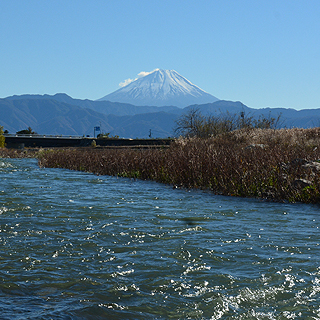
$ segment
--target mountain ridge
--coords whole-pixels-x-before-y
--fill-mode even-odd
[[[101,125],[102,131],[125,138],[149,138],[150,129],[154,138],[161,138],[173,136],[173,128],[176,120],[183,114],[188,112],[192,108],[198,108],[205,115],[219,116],[221,114],[237,115],[241,112],[245,112],[246,116],[253,116],[257,118],[261,115],[277,118],[282,113],[283,127],[300,127],[305,128],[320,125],[320,109],[308,109],[300,110],[280,108],[273,108],[255,109],[248,107],[239,101],[234,101],[219,100],[213,103],[198,105],[191,105],[182,109],[177,107],[141,107],[118,103],[102,102],[87,100],[74,99],[65,94],[57,94],[52,96],[46,95],[39,95],[13,96],[0,99],[0,125],[11,133],[30,127],[40,134],[87,135],[93,135],[93,127]],[[70,101],[68,103],[58,100]],[[98,113],[97,109],[103,111]]]

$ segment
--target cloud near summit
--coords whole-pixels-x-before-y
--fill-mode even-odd
[[[149,72],[141,71],[142,72],[138,73],[138,77],[134,79],[129,78],[125,80],[124,81],[119,83],[120,88],[121,87],[124,87],[131,83],[132,82],[142,77],[146,76],[155,71],[160,70],[157,68]]]
[[[124,87],[132,82],[136,80],[137,79],[130,79],[131,78],[124,80],[124,81],[119,83],[120,88],[121,87]]]

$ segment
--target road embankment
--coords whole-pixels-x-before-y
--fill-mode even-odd
[[[91,146],[94,142],[97,146],[112,147],[141,146],[154,146],[169,145],[174,140],[170,139],[115,139],[111,138],[105,139],[101,139],[89,137],[67,136],[60,136],[40,135],[34,134],[26,135],[10,134],[6,134],[5,137],[5,142],[8,148],[14,148],[18,149],[29,148],[41,148],[74,147],[82,147]]]

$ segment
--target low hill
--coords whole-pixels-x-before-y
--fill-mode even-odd
[[[11,133],[15,133],[20,130],[30,127],[39,134],[68,135],[93,135],[95,126],[100,126],[103,132],[108,132],[112,135],[116,135],[127,138],[148,138],[151,131],[153,137],[165,137],[172,136],[172,128],[177,115],[173,113],[163,112],[161,108],[151,108],[154,112],[144,113],[148,108],[135,108],[127,111],[132,115],[122,115],[128,106],[120,106],[120,112],[116,115],[111,113],[117,113],[117,109],[105,110],[111,114],[98,112],[89,108],[81,107],[42,96],[38,97],[21,97],[13,98],[0,99],[0,125]],[[90,99],[86,105],[90,107]],[[76,104],[84,100],[77,100]],[[96,102],[91,101],[94,105]],[[137,114],[134,112],[142,112]]]
[[[48,134],[79,135],[85,135],[92,134],[93,130],[93,126],[99,125],[100,121],[106,130],[110,130],[114,129],[108,124],[107,116],[99,113],[87,108],[83,108],[50,99],[18,99],[14,100],[6,99],[0,99],[0,125],[4,127],[4,129],[12,133],[25,129],[30,126],[35,131],[39,133]]]
[[[64,93],[60,93],[53,95],[19,95],[11,96],[4,99],[9,100],[48,100],[48,99],[57,101],[80,107],[85,108],[91,109],[98,112],[106,114],[112,114],[120,116],[125,116],[146,113],[159,112],[163,111],[164,112],[175,113],[179,114],[182,110],[180,108],[173,106],[165,106],[161,107],[151,106],[136,106],[131,104],[107,101],[96,101],[85,99],[86,100],[79,99],[75,99],[71,97]]]

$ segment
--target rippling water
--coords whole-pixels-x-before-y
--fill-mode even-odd
[[[320,263],[319,206],[314,205],[270,203],[256,200],[217,196],[205,192],[180,190],[154,183],[77,172],[59,169],[39,169],[35,159],[0,159],[0,319],[320,319]]]

